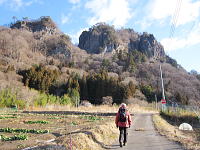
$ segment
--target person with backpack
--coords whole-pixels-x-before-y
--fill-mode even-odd
[[[129,112],[127,108],[125,103],[122,103],[120,106],[120,107],[116,115],[116,117],[115,121],[117,129],[119,126],[120,136],[119,134],[119,139],[120,147],[125,146],[127,144],[128,128],[130,128],[132,122],[130,113]],[[122,141],[123,142],[123,146],[122,143]],[[122,140],[123,137],[123,141]]]

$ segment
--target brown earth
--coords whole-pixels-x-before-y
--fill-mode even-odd
[[[34,129],[47,130],[51,131],[49,133],[41,134],[37,134],[27,133],[28,137],[28,140],[20,141],[19,140],[15,141],[0,141],[0,149],[5,150],[13,150],[42,145],[40,146],[50,144],[58,144],[54,142],[57,140],[62,138],[59,137],[65,137],[69,136],[70,133],[75,132],[84,131],[90,129],[91,129],[98,125],[104,124],[110,120],[114,118],[110,117],[103,117],[92,114],[84,115],[86,114],[78,114],[74,115],[72,114],[64,114],[63,112],[55,114],[55,112],[48,112],[44,113],[44,112],[40,114],[36,113],[35,114],[31,113],[14,113],[10,114],[8,113],[0,114],[0,116],[15,116],[18,118],[0,119],[0,128],[7,128],[7,127],[11,128]],[[26,124],[25,121],[39,121],[37,120],[42,120],[49,121],[49,123],[47,124]],[[7,133],[1,132],[0,134],[6,136],[10,137],[11,136],[19,134],[17,133]],[[94,119],[96,118],[96,120],[90,119],[86,118],[86,116],[94,116]],[[65,147],[64,144],[63,147]]]

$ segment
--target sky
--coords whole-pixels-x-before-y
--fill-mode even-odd
[[[37,19],[43,16],[50,16],[55,21],[57,25],[63,33],[68,34],[71,38],[73,43],[77,45],[79,36],[81,33],[99,22],[104,22],[110,25],[114,25],[115,29],[127,28],[131,28],[140,33],[146,32],[154,34],[155,37],[164,47],[166,54],[173,58],[188,71],[195,70],[200,73],[200,0],[0,0],[0,25],[7,25],[14,21],[13,16],[17,17],[18,20],[22,20],[24,16],[30,19]]]

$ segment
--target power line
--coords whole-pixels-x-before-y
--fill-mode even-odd
[[[187,34],[186,41],[191,37],[188,36],[192,33],[191,32],[194,28],[194,26],[195,28],[198,23],[197,19],[194,23],[193,21],[193,23]],[[185,47],[189,46],[188,45],[188,42],[187,41]]]
[[[170,31],[170,33],[169,37],[172,38],[175,32],[176,26],[180,12],[180,11],[182,0],[178,0],[176,6],[173,17],[172,18],[172,23]]]
[[[169,44],[169,50],[170,48],[172,44],[171,44],[173,36],[174,36],[175,31],[178,19],[181,7],[182,0],[177,0],[176,7],[174,11],[174,13],[172,17],[172,22],[171,27],[169,33],[169,41],[170,39]]]

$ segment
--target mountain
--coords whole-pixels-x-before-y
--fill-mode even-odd
[[[13,28],[20,29],[24,29],[28,30],[32,32],[37,32],[44,31],[44,33],[53,34],[59,33],[60,32],[56,25],[53,21],[49,16],[46,16],[42,17],[38,18],[40,19],[35,20],[31,20],[25,19],[20,21],[20,20],[15,23],[11,24],[10,28],[15,29]]]
[[[93,26],[87,31],[83,31],[79,38],[79,43],[77,47],[72,43],[69,36],[61,32],[50,17],[42,17],[36,20],[30,20],[26,19],[12,23],[10,27],[0,27],[0,76],[2,80],[0,89],[10,88],[19,92],[18,96],[22,99],[30,102],[34,100],[35,95],[39,95],[37,91],[28,90],[27,86],[51,94],[62,96],[66,94],[73,99],[73,94],[80,96],[81,100],[89,100],[90,102],[98,104],[103,103],[102,98],[110,95],[113,99],[113,102],[118,103],[125,101],[129,103],[133,102],[135,98],[146,100],[150,102],[154,100],[155,94],[161,99],[162,92],[161,87],[159,66],[162,65],[165,90],[167,99],[184,104],[196,104],[200,95],[200,83],[199,76],[186,72],[174,59],[166,55],[163,47],[156,39],[153,34],[145,33],[139,33],[131,29],[121,29],[117,30],[112,26],[103,23],[99,23]]]
[[[112,52],[113,53],[117,52],[121,50],[126,52],[131,51],[138,50],[138,51],[143,53],[149,57],[149,58],[153,57],[154,58],[160,58],[165,57],[165,54],[163,46],[157,41],[153,35],[154,34],[149,34],[145,32],[142,34],[140,34],[131,29],[127,29],[115,30],[114,27],[108,25],[103,23],[100,23],[95,25],[87,31],[82,32],[79,39],[79,48],[86,50],[89,53],[93,53],[97,54],[104,53]]]

